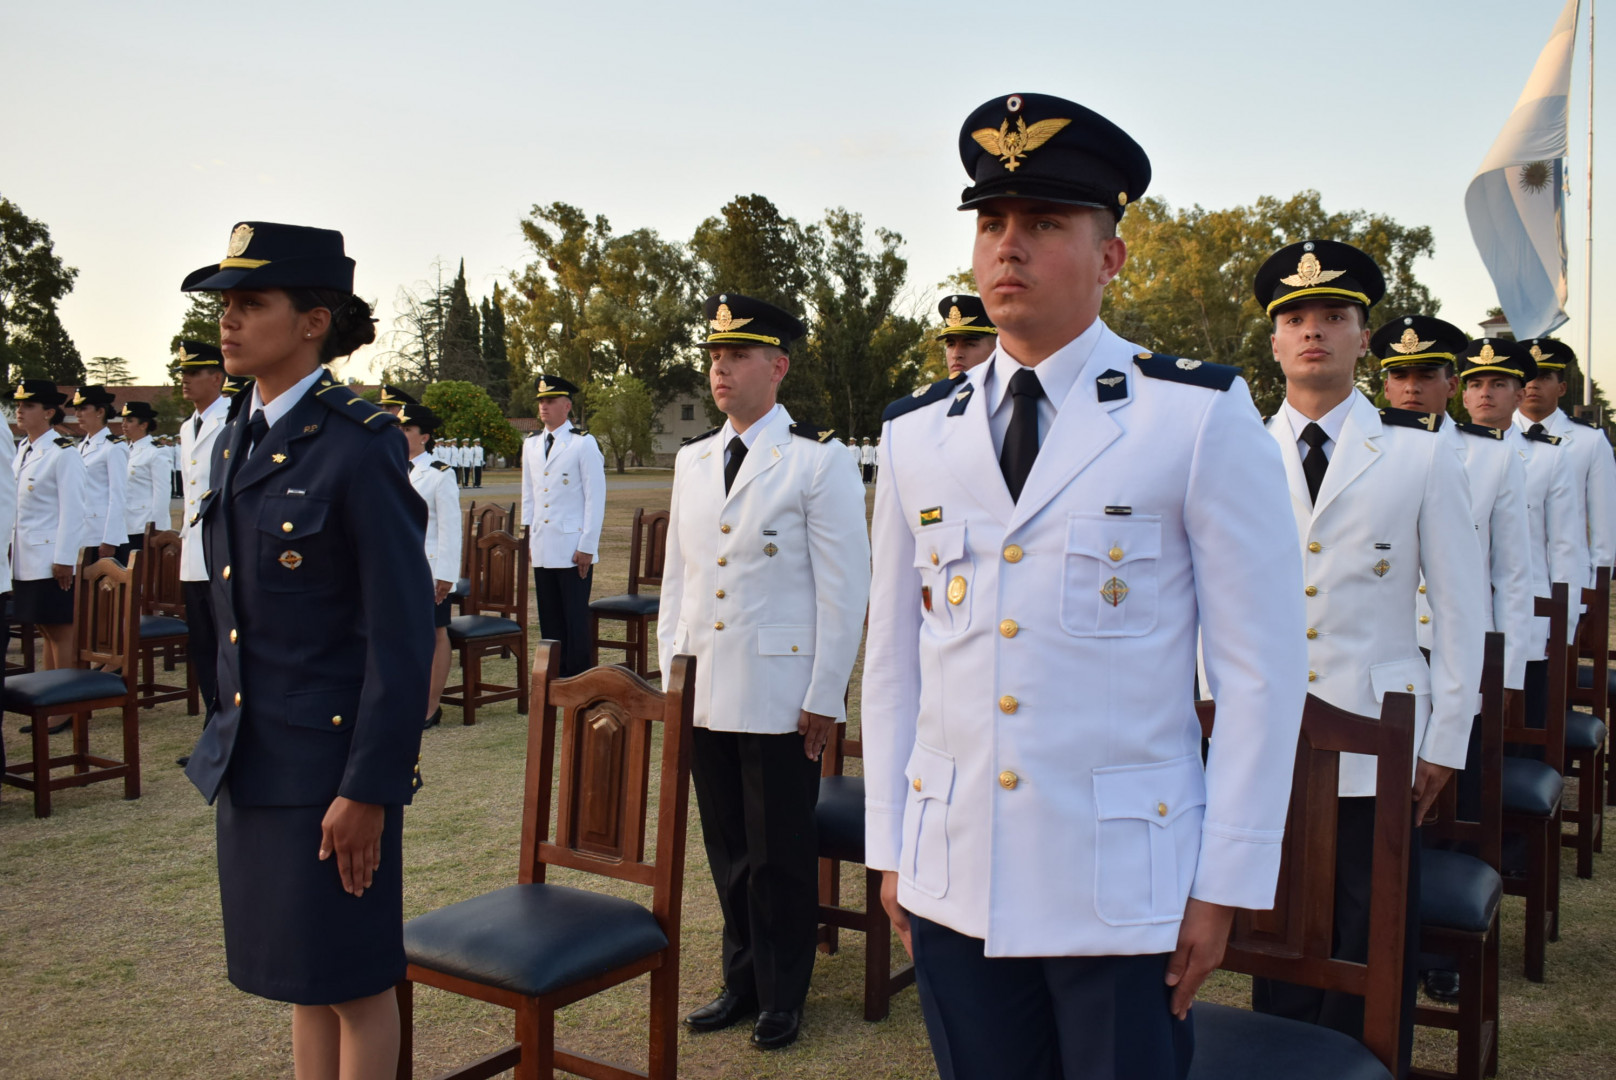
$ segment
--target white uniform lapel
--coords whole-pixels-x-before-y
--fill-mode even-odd
[[[787,444],[792,437],[790,430],[793,421],[783,406],[760,432],[744,459],[724,502],[739,495],[746,485],[779,462],[782,455],[781,447]],[[723,460],[725,447],[720,445],[714,454],[717,461],[719,484],[722,491]]]
[[[1125,404],[1125,400],[1099,403],[1094,382],[1105,369],[1116,366],[1118,339],[1106,329],[1082,371],[1078,375],[1057,411],[1055,421],[1042,443],[1009,522],[1012,529],[1031,519],[1122,434],[1122,429],[1110,415],[1111,410]],[[1133,367],[1130,360],[1123,366],[1129,380],[1143,377]]]
[[[1372,466],[1381,455],[1377,442],[1382,434],[1382,424],[1378,411],[1359,391],[1353,391],[1353,400],[1311,513],[1315,520],[1355,479]],[[1294,447],[1291,456],[1298,457]]]
[[[979,376],[970,378],[956,389],[947,411],[963,406],[961,414],[941,417],[942,433],[938,450],[940,471],[956,478],[982,477],[982,482],[965,485],[985,510],[1001,523],[1008,523],[1016,508],[999,473],[989,421],[989,403],[978,382]],[[975,367],[974,372],[985,373],[990,369],[991,359]],[[988,467],[993,471],[991,476],[984,475]]]
[[[1302,469],[1300,453],[1291,423],[1284,412],[1280,411],[1266,421],[1269,431],[1280,448],[1294,515],[1298,521],[1310,521],[1313,511],[1313,505]]]

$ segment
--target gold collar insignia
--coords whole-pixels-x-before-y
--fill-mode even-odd
[[[971,133],[971,137],[988,152],[997,156],[1008,171],[1013,172],[1019,167],[1020,159],[1041,146],[1070,123],[1070,119],[1052,119],[1040,121],[1029,126],[1023,117],[1018,116],[1015,129],[1011,129],[1008,118],[1003,121],[998,129],[984,128]]]
[[[1343,275],[1344,271],[1324,270],[1317,256],[1307,251],[1300,259],[1296,274],[1280,279],[1283,284],[1303,288],[1316,286],[1333,280]]]
[[[1427,414],[1418,421],[1421,425],[1426,427],[1428,431],[1435,431],[1439,422],[1437,414]]]
[[[1424,352],[1433,347],[1436,341],[1420,341],[1417,333],[1410,327],[1404,331],[1399,341],[1392,344],[1391,348],[1396,352],[1405,355]]]
[[[238,225],[231,233],[227,250],[227,258],[234,258],[243,255],[247,249],[254,235],[254,230],[244,223]]]
[[[726,333],[740,328],[750,323],[753,318],[734,318],[727,304],[721,303],[717,309],[715,318],[710,321],[710,327],[721,333]]]

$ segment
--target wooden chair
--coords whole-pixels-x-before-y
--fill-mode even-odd
[[[492,503],[477,503],[474,499],[463,512],[462,560],[458,578],[450,596],[457,601],[461,615],[468,614],[468,597],[477,539],[501,530],[519,536],[520,531],[516,524],[516,503],[505,506]]]
[[[862,742],[843,738],[843,725],[837,724],[822,756],[822,775],[816,808],[819,855],[819,950],[831,956],[839,949],[839,927],[865,935],[864,1020],[873,1022],[885,1019],[890,1013],[890,997],[915,981],[913,963],[904,963],[894,970],[891,966],[891,922],[880,900],[882,872],[865,867],[865,898],[862,910],[840,906],[840,874],[842,862],[863,864],[865,852],[864,778],[843,775],[845,758],[862,758]]]
[[[486,655],[508,649],[524,659],[527,655],[528,629],[528,546],[525,540],[502,530],[478,537],[465,609],[467,613],[451,619],[448,628],[449,644],[459,652],[462,682],[444,689],[440,702],[462,707],[464,725],[474,725],[478,707],[513,699],[517,701],[519,713],[528,709],[528,673],[524,663],[518,662],[515,686],[483,682],[482,662]]]
[[[659,610],[659,596],[640,593],[641,586],[661,586],[669,519],[669,511],[648,512],[643,508],[637,508],[633,518],[628,593],[594,600],[589,605],[592,666],[598,666],[600,649],[604,647],[624,650],[626,666],[647,679],[656,679],[660,673],[649,669],[650,626],[656,621]],[[623,641],[602,637],[602,621],[623,622],[625,627]]]
[[[141,565],[141,609],[138,623],[140,678],[137,688],[143,710],[169,701],[186,700],[188,715],[194,716],[200,713],[200,699],[194,665],[187,660],[185,686],[168,685],[156,682],[156,657],[165,654],[164,670],[172,670],[174,656],[189,645],[183,584],[181,580],[181,539],[177,531],[158,531],[149,523],[144,532]]]
[[[1576,871],[1579,878],[1593,877],[1593,855],[1602,849],[1603,818],[1606,802],[1606,746],[1609,724],[1610,568],[1600,567],[1594,589],[1581,590],[1587,613],[1580,626],[1576,650],[1572,650],[1566,721],[1566,745],[1565,776],[1578,781],[1576,805],[1563,811],[1565,821],[1576,826],[1576,831],[1562,836],[1562,844],[1577,852]],[[1589,712],[1577,711],[1576,706],[1585,706]]]
[[[428,985],[515,1010],[516,1043],[439,1078],[485,1078],[513,1068],[517,1080],[550,1079],[553,1069],[609,1080],[639,1077],[674,1080],[677,1070],[679,959],[696,660],[689,656],[672,657],[666,694],[621,667],[598,668],[560,680],[560,644],[544,640],[534,660],[518,884],[425,914],[405,924],[406,980],[398,986],[402,1031],[399,1079],[412,1077],[412,983]],[[562,1007],[646,973],[650,973],[649,1068],[643,1073],[555,1047],[554,1016]],[[545,882],[550,865],[651,887],[651,910],[629,900]],[[655,861],[646,861],[646,821],[653,775],[657,777]],[[652,744],[659,725],[662,741],[659,769],[651,768]],[[559,806],[554,834],[549,833],[552,796],[558,785]],[[560,761],[556,760],[557,709],[561,734]]]
[[[1499,632],[1487,633],[1484,650],[1479,761],[1471,763],[1480,773],[1480,809],[1478,821],[1462,820],[1459,815],[1457,783],[1447,784],[1422,825],[1423,840],[1420,902],[1421,950],[1454,959],[1461,992],[1455,1008],[1420,1004],[1416,1009],[1415,1024],[1457,1032],[1457,1063],[1454,1071],[1413,1068],[1410,1075],[1443,1080],[1476,1080],[1496,1074],[1499,1013],[1499,912],[1502,894],[1501,867],[1504,636]]]
[[[1309,695],[1303,711],[1275,909],[1238,913],[1222,967],[1233,971],[1362,996],[1366,1002],[1362,1043],[1331,1029],[1236,1008],[1198,1002],[1194,1007],[1196,1044],[1190,1080],[1239,1080],[1267,1076],[1299,1080],[1383,1080],[1395,1072],[1398,1062],[1412,805],[1406,797],[1376,799],[1368,960],[1365,964],[1332,958],[1335,853],[1339,757],[1341,753],[1375,754],[1377,791],[1405,793],[1413,773],[1414,696],[1388,692],[1378,720],[1345,712]],[[1197,703],[1204,734],[1214,738],[1212,702]]]
[[[1535,615],[1549,618],[1546,665],[1548,686],[1545,729],[1529,728],[1521,711],[1505,716],[1504,745],[1542,754],[1540,759],[1524,756],[1505,756],[1501,776],[1504,832],[1524,835],[1528,859],[1522,875],[1505,875],[1504,893],[1525,897],[1524,973],[1530,981],[1543,982],[1547,942],[1558,939],[1558,918],[1566,703],[1568,588],[1563,582],[1553,584],[1550,599],[1536,598]]]
[[[4,683],[4,710],[28,716],[33,726],[31,761],[6,764],[3,781],[34,793],[34,816],[41,818],[51,815],[51,791],[122,778],[126,800],[140,797],[138,702],[135,684],[139,609],[138,558],[132,554],[127,569],[111,558],[97,560],[80,570],[75,601],[75,650],[73,667],[8,676]],[[89,713],[104,708],[122,709],[123,759],[119,761],[89,753]],[[72,715],[73,751],[53,758],[49,751],[48,718]],[[53,776],[53,769],[71,767],[69,775]]]
[[[10,633],[10,640],[18,642],[20,661],[13,663],[6,657],[5,670],[7,674],[35,671],[36,657],[35,644],[36,630],[34,624],[21,622],[15,618],[14,600],[9,595],[5,601],[5,616]]]

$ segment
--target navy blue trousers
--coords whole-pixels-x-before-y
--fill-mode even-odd
[[[983,941],[914,915],[911,920],[918,992],[941,1080],[1185,1080],[1194,1050],[1193,1016],[1180,1022],[1169,1011],[1171,991],[1164,981],[1168,955],[1023,958],[987,958]]]

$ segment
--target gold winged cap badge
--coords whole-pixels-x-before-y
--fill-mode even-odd
[[[1496,354],[1490,343],[1484,343],[1481,350],[1478,353],[1476,359],[1479,364],[1491,364],[1497,359]]]
[[[1007,117],[998,129],[984,128],[972,132],[972,138],[988,152],[999,157],[1007,171],[1014,172],[1027,154],[1041,146],[1070,123],[1070,119],[1051,119],[1039,121],[1029,126],[1023,117],[1018,116],[1015,129],[1011,128]]]
[[[227,252],[227,257],[233,258],[241,256],[247,249],[254,235],[254,230],[244,223],[239,225],[231,232]]]
[[[1553,354],[1544,353],[1538,344],[1533,344],[1529,351],[1531,356],[1536,363],[1540,363],[1553,358]]]
[[[710,321],[710,325],[721,334],[745,326],[751,322],[753,318],[734,318],[727,304],[721,303],[717,309],[716,317]]]
[[[946,324],[951,327],[957,327],[970,324],[976,321],[976,317],[963,317],[958,305],[950,307],[946,320]]]
[[[1281,283],[1295,287],[1310,287],[1326,283],[1343,275],[1345,271],[1324,270],[1316,255],[1307,251],[1300,260],[1296,274],[1282,278]]]
[[[184,363],[197,358],[200,354],[186,352],[182,345],[176,349],[175,355],[177,362]]]
[[[1401,354],[1407,355],[1428,350],[1434,345],[1435,341],[1420,341],[1418,335],[1411,327],[1404,330],[1399,342],[1392,344],[1393,350]]]

